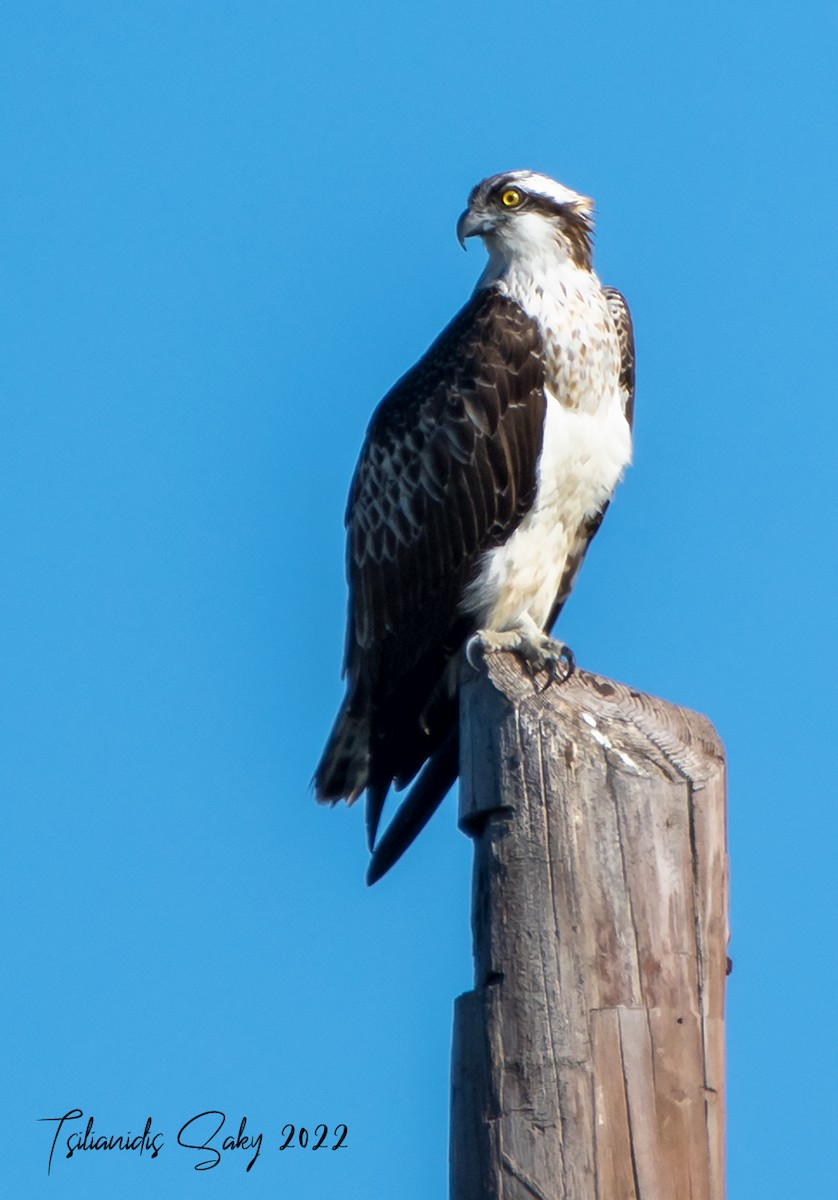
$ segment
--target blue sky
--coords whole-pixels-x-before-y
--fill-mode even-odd
[[[681,11],[669,4],[443,3],[289,6],[268,2],[8,3],[2,11],[2,318],[0,790],[4,803],[4,1055],[2,1175],[22,1197],[424,1197],[445,1195],[450,1031],[454,996],[470,986],[470,852],[449,801],[396,872],[367,891],[361,811],[317,809],[308,782],[339,700],[344,608],[342,513],[351,472],[372,407],[464,301],[482,265],[480,247],[460,253],[453,227],[471,185],[502,168],[533,166],[598,200],[597,270],[628,295],[636,321],[639,371],[635,463],[613,505],[560,626],[582,665],[709,714],[729,750],[733,973],[728,992],[730,1198],[834,1195],[836,934],[834,756],[836,708],[836,312],[834,6],[710,2]],[[36,1122],[75,1108],[105,1133],[140,1132],[148,1116],[167,1142],[159,1157],[80,1154],[46,1169],[52,1127]],[[241,1150],[201,1174],[174,1136],[188,1118],[214,1108],[266,1139],[250,1173]],[[276,1150],[285,1124],[349,1126],[341,1151]]]

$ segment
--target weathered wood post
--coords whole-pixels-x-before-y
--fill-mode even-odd
[[[473,915],[475,988],[456,1002],[452,1076],[451,1199],[468,1200],[721,1200],[723,1196],[723,1001],[727,956],[727,874],[724,764],[721,744],[706,718],[579,670],[566,684],[538,691],[512,654],[492,654],[479,672],[463,666],[460,824],[475,840]]]

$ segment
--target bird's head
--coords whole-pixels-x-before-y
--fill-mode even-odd
[[[525,257],[555,256],[557,250],[581,268],[590,270],[592,261],[593,201],[540,174],[523,170],[502,173],[485,179],[471,191],[466,209],[457,222],[457,238],[465,248],[465,238],[476,236],[483,238],[492,259],[510,263]]]

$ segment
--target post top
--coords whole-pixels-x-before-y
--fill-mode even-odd
[[[498,744],[495,732],[514,714],[519,723],[560,731],[566,745],[596,743],[616,770],[640,775],[655,772],[700,787],[724,770],[724,749],[717,732],[704,715],[578,668],[567,681],[544,687],[544,676],[533,680],[515,655],[504,651],[485,654],[477,670],[464,661],[461,677],[461,768],[466,754],[490,759],[511,752],[510,735],[506,734]],[[465,789],[461,789],[461,825],[466,828],[476,815]]]

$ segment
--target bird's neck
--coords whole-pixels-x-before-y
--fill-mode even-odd
[[[490,259],[476,286],[476,291],[493,286],[517,302],[528,312],[534,306],[540,308],[542,304],[563,306],[572,298],[600,288],[599,282],[593,271],[578,265],[561,245],[552,241],[534,245],[525,252],[505,256],[489,247]]]
[[[618,375],[618,345],[599,280],[593,271],[581,267],[566,255],[521,256],[502,264],[490,262],[477,287],[493,288],[513,301],[535,322],[543,340],[546,388],[569,408],[595,411],[604,400],[609,407],[620,406],[618,391],[610,384]],[[574,359],[577,342],[586,354],[585,370],[581,373]]]

